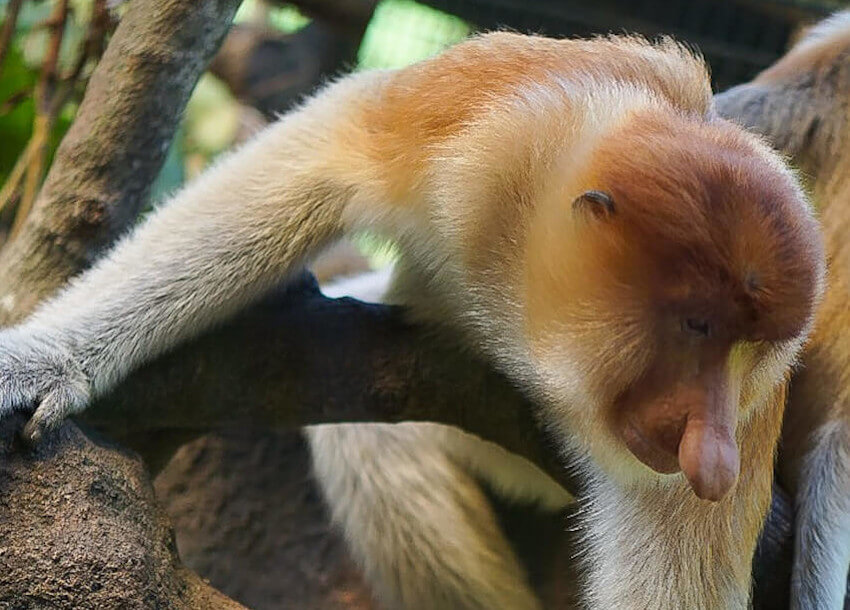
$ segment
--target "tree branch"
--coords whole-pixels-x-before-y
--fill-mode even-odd
[[[275,294],[215,332],[198,339],[139,370],[110,395],[96,402],[86,413],[85,420],[111,435],[130,441],[138,432],[165,429],[200,433],[239,426],[284,429],[319,423],[433,421],[456,425],[532,460],[569,488],[576,489],[577,481],[571,480],[535,424],[533,406],[488,366],[466,354],[450,341],[405,323],[401,309],[345,299],[329,299],[320,294],[309,275],[294,286]]]
[[[127,11],[94,74],[74,122],[62,142],[36,202],[20,233],[0,251],[0,324],[19,320],[44,298],[85,267],[135,220],[148,198],[149,186],[157,175],[188,97],[227,29],[238,0],[205,0],[201,2],[137,0],[128,5]]]
[[[54,111],[52,101],[56,83],[59,54],[69,13],[69,0],[58,0],[46,25],[50,31],[49,39],[39,78],[34,90],[35,116],[30,144],[33,148],[27,168],[27,172],[23,190],[9,238],[13,239],[20,230],[31,208],[43,179],[47,161],[49,141],[60,107]]]
[[[20,10],[23,0],[9,0],[5,11],[2,29],[0,29],[0,75],[2,75],[5,59],[11,44],[12,39]]]
[[[243,103],[258,109],[270,120],[313,91],[321,82],[336,75],[355,63],[357,51],[365,28],[344,31],[324,21],[316,20],[295,33],[286,34],[257,25],[236,25],[210,66],[210,71],[226,83],[235,96]]]

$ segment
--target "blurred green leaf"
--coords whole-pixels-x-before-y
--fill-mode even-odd
[[[264,6],[263,10],[268,15],[269,25],[278,29],[284,32],[294,32],[309,24],[311,20],[307,17],[300,13],[297,7],[290,5],[282,6]],[[258,12],[259,7],[256,0],[244,0],[237,13],[234,20],[235,23],[241,23],[252,20]]]
[[[471,29],[463,20],[411,0],[382,0],[377,6],[373,17],[367,29],[359,51],[359,65],[360,69],[389,68],[399,68],[434,55],[445,48],[462,40],[470,34]]]
[[[28,98],[8,113],[0,116],[0,184],[5,181],[18,156],[30,138],[34,114],[34,108],[32,99]],[[38,74],[24,64],[22,53],[13,45],[9,50],[4,63],[4,67],[0,81],[0,106],[13,95],[25,89],[31,89],[34,85]]]

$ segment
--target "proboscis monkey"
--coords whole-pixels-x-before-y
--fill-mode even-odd
[[[526,391],[539,405],[539,419],[556,435],[568,459],[588,476],[586,539],[588,605],[592,608],[745,608],[748,602],[752,553],[769,501],[773,459],[783,408],[783,381],[810,328],[823,283],[824,257],[819,229],[797,180],[778,156],[752,134],[716,116],[704,63],[669,39],[653,44],[631,37],[563,41],[504,33],[476,37],[430,60],[397,71],[355,74],[332,85],[217,164],[172,199],[91,269],[22,324],[0,333],[0,415],[24,408],[34,411],[24,433],[35,440],[143,362],[244,307],[343,233],[369,228],[393,240],[404,254],[394,294],[420,319],[452,330]],[[483,469],[498,460],[477,460]]]

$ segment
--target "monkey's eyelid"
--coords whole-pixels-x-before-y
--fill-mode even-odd
[[[615,204],[611,195],[605,192],[597,190],[588,190],[580,195],[574,200],[572,205],[574,210],[584,210],[588,211],[598,218],[613,216],[616,210]]]

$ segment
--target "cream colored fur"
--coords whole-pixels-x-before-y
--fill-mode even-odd
[[[387,607],[411,610],[508,608],[520,610],[541,608],[526,580],[524,572],[502,532],[476,476],[481,476],[507,497],[538,504],[547,509],[562,508],[571,497],[532,465],[496,446],[444,425],[412,424],[337,425],[317,426],[306,429],[313,456],[314,470],[330,508],[332,518],[342,531],[369,582]]]

